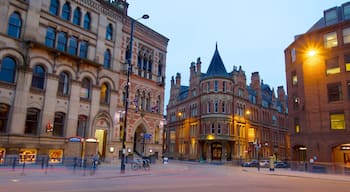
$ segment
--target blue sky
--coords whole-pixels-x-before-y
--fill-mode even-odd
[[[136,19],[146,13],[150,15],[149,20],[140,20],[142,23],[170,39],[168,46],[166,76],[165,105],[169,102],[170,76],[175,76],[177,72],[181,73],[181,85],[189,85],[189,71],[190,63],[200,57],[202,62],[202,72],[206,72],[215,49],[216,41],[222,59],[228,72],[232,71],[233,66],[241,66],[246,73],[248,85],[252,72],[258,71],[263,82],[275,89],[282,84],[286,90],[284,50],[287,46],[292,43],[295,35],[305,33],[317,21],[323,16],[323,10],[338,6],[348,1],[332,0],[248,0],[243,1],[229,0],[176,0],[172,1],[164,0],[128,0],[129,6],[128,15]]]

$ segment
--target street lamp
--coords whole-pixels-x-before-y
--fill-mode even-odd
[[[131,17],[131,24],[130,39],[129,50],[130,48],[129,54],[127,60],[128,67],[127,70],[127,82],[125,88],[125,108],[124,127],[123,125],[124,132],[123,130],[122,145],[121,164],[121,173],[125,173],[125,157],[126,149],[125,151],[126,145],[126,139],[127,121],[128,111],[129,97],[130,75],[132,71],[132,57],[133,47],[132,49],[133,43],[133,39],[134,27],[135,21],[142,19],[148,19],[149,17],[149,15],[145,14],[143,16],[137,19],[132,19]]]

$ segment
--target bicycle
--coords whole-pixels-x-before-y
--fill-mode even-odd
[[[131,162],[131,169],[133,170],[137,170],[141,169],[148,170],[150,169],[150,163],[148,159],[142,159],[144,160],[137,159],[135,162],[135,160]]]

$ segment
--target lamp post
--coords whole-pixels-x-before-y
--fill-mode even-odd
[[[127,60],[128,67],[127,70],[127,81],[125,89],[125,111],[124,124],[123,129],[124,129],[123,133],[122,142],[122,146],[121,165],[121,173],[125,173],[125,157],[126,149],[125,151],[126,145],[126,141],[127,119],[128,113],[129,95],[130,77],[132,70],[132,57],[133,47],[132,49],[133,43],[133,39],[134,27],[135,21],[139,20],[140,19],[148,19],[149,17],[149,15],[145,14],[143,16],[137,19],[132,19],[131,17],[131,24],[130,39],[129,50],[130,48],[129,54]]]

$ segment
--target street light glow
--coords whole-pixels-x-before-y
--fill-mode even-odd
[[[313,57],[318,53],[314,50],[311,50],[310,51],[309,50],[307,54],[309,57]]]

